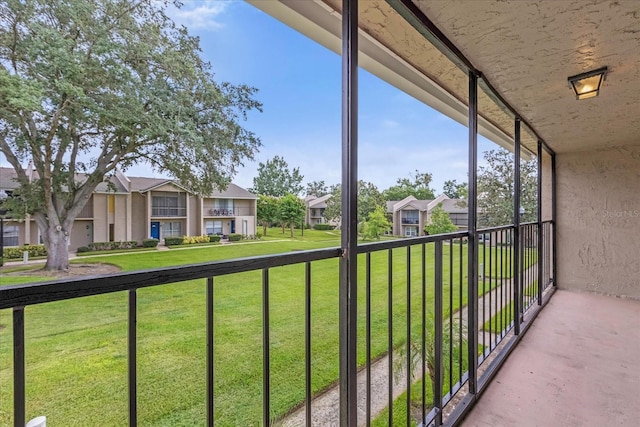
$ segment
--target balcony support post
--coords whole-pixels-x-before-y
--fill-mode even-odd
[[[25,395],[25,350],[24,327],[24,307],[20,306],[13,309],[13,362],[14,366],[13,370],[14,412],[14,426],[21,427],[25,425],[26,412]]]
[[[128,400],[129,426],[133,427],[137,426],[137,327],[137,293],[136,289],[130,289],[128,292],[128,374]]]
[[[340,262],[339,319],[339,345],[340,425],[344,427],[357,425],[357,361],[356,357],[357,341],[357,188],[357,145],[358,63],[358,0],[343,0],[342,15],[342,198],[341,248],[343,253]]]
[[[433,406],[436,410],[435,419],[435,427],[442,426],[443,418],[442,390],[443,382],[443,323],[443,244],[442,240],[438,240],[435,244],[435,290],[434,315],[435,319],[434,324],[434,363],[435,365]]]
[[[557,184],[556,180],[557,176],[556,161],[556,156],[554,152],[551,156],[552,167],[551,165],[552,183],[552,247],[552,276],[553,286],[557,287]]]
[[[542,141],[538,139],[537,148],[537,167],[538,171],[537,182],[537,216],[538,220],[537,229],[537,248],[538,252],[537,259],[538,290],[537,288],[538,298],[538,305],[542,305],[543,279],[544,248],[543,233],[542,206],[542,176],[543,172],[542,165],[542,158],[543,152]]]
[[[520,259],[521,255],[520,238],[520,190],[521,192],[520,171],[521,148],[520,141],[520,128],[521,123],[519,118],[516,118],[514,124],[514,203],[513,207],[514,229],[514,242],[513,251],[514,255],[513,264],[514,266],[512,279],[514,291],[514,334],[519,336],[522,317],[521,313],[522,309],[521,292],[521,272]]]
[[[476,71],[470,71],[469,76],[469,145],[468,174],[469,178],[468,193],[468,272],[468,323],[467,328],[468,338],[469,382],[469,391],[472,395],[477,393],[477,374],[478,320],[477,316],[478,310],[478,269],[477,254],[478,250],[477,227],[477,125],[477,82],[478,76]]]

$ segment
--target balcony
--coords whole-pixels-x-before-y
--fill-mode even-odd
[[[214,217],[223,217],[246,216],[253,216],[253,210],[247,206],[242,208],[211,208],[205,209],[205,216]]]
[[[401,223],[404,225],[418,225],[419,223],[419,219],[414,217],[405,217],[401,218]]]
[[[152,207],[152,217],[186,217],[186,207]]]
[[[631,402],[637,401],[640,378],[640,311],[640,301],[591,294],[559,290],[515,349],[484,394],[480,404],[476,405],[462,425],[466,427],[477,426],[566,426],[609,425],[632,426],[640,419],[640,406]]]
[[[126,291],[126,302],[122,300],[122,310],[128,309],[121,339],[126,335],[127,374],[119,373],[116,378],[128,379],[128,403],[128,424],[148,423],[138,408],[144,395],[168,392],[176,383],[153,383],[153,392],[145,389],[152,384],[138,376],[149,375],[144,348],[149,329],[138,324],[138,314],[149,322],[148,301],[138,302],[138,291],[196,279],[201,280],[205,326],[200,333],[207,346],[184,360],[185,366],[169,366],[169,371],[193,368],[188,360],[202,358],[206,378],[199,393],[207,421],[226,424],[225,414],[242,412],[246,422],[261,418],[264,425],[289,424],[298,406],[306,423],[338,424],[335,404],[329,411],[322,411],[322,397],[336,394],[337,369],[331,376],[311,362],[335,357],[340,349],[337,338],[338,307],[332,304],[322,310],[324,315],[314,316],[318,292],[338,293],[338,263],[342,253],[339,247],[119,274],[115,275],[0,288],[0,309],[13,309],[14,395],[14,424],[24,425],[26,409],[38,403],[29,403],[26,393],[34,368],[24,339],[36,318],[30,318],[29,306]],[[358,262],[362,265],[356,325],[360,335],[348,344],[358,348],[359,362],[346,372],[360,382],[350,397],[361,399],[361,421],[388,417],[390,423],[442,423],[454,403],[469,398],[469,378],[476,378],[485,386],[494,364],[516,339],[513,332],[525,331],[541,303],[547,302],[552,291],[551,222],[522,224],[519,234],[526,236],[541,227],[539,245],[532,248],[511,243],[498,245],[489,242],[506,242],[506,236],[514,233],[513,225],[482,230],[490,244],[479,244],[476,252],[470,252],[466,232],[371,243],[357,246]],[[232,379],[220,353],[225,345],[248,345],[244,336],[217,335],[227,325],[222,317],[229,300],[214,299],[214,284],[220,293],[228,276],[250,273],[243,282],[243,297],[249,292],[257,299],[259,310],[247,310],[242,326],[263,331],[257,342],[251,341],[258,351],[247,351],[232,364],[245,364],[261,370],[261,381]],[[303,316],[295,321],[302,333],[288,348],[285,343],[293,331],[282,331],[277,319],[282,317],[282,280],[294,275],[303,291],[291,302]],[[239,411],[233,394],[226,393],[237,388],[251,394],[250,406]],[[468,281],[469,255],[476,253],[481,266],[477,281]],[[302,373],[294,390],[282,390],[280,379],[295,371]],[[295,360],[282,357],[282,352],[301,355]],[[52,418],[51,422],[63,424],[69,420]],[[165,372],[165,367],[158,365],[153,372]],[[289,305],[285,315],[292,316],[294,311]],[[327,340],[326,330],[337,335]],[[478,362],[469,366],[469,356]]]

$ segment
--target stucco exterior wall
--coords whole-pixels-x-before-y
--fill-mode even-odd
[[[132,205],[131,214],[132,218],[131,219],[131,240],[136,240],[140,242],[144,239],[149,237],[147,234],[148,223],[147,208],[147,198],[139,193],[132,193],[131,200]]]
[[[188,235],[193,236],[202,235],[202,223],[201,214],[198,201],[198,197],[188,195],[187,198],[188,211],[187,218],[188,226],[187,224],[188,231]]]
[[[640,145],[620,148],[557,155],[558,211],[558,287],[591,291],[640,298],[640,198],[638,191],[640,180]]]
[[[93,194],[93,216],[94,220],[93,225],[93,242],[104,242],[109,241],[108,228],[108,223],[107,219],[108,215],[108,194]]]
[[[73,225],[72,230],[70,234],[69,249],[71,251],[75,251],[78,247],[82,246],[86,246],[91,243],[95,241],[105,241],[103,240],[98,240],[94,238],[94,227],[93,220],[76,220]]]

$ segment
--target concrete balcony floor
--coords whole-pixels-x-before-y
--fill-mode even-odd
[[[554,295],[527,332],[463,423],[463,427],[514,426],[637,426],[640,421],[640,301],[560,290]]]

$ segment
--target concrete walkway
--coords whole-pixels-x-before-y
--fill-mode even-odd
[[[637,426],[640,418],[640,301],[562,290],[558,290],[535,321],[462,425],[466,427],[554,426],[558,427],[597,426]]]
[[[311,408],[312,426],[339,426],[339,387],[336,385],[313,399]],[[388,369],[389,357],[385,355],[371,365],[371,412],[373,418],[383,411],[388,405]],[[500,299],[499,295],[509,289],[512,283],[510,278],[478,299],[479,303],[480,322],[482,323],[482,311],[484,306],[486,315],[493,315],[512,300],[509,296]],[[358,393],[358,426],[366,425],[366,370],[362,369],[357,375]],[[283,419],[279,424],[285,427],[305,426],[305,407],[303,406]],[[394,400],[405,391],[407,381],[406,366],[394,377],[393,392]],[[484,342],[494,348],[497,344],[497,337],[488,331],[479,330],[479,344]],[[452,314],[454,319],[460,319],[465,328],[468,320],[468,312],[466,306]],[[421,368],[419,372],[411,373],[414,382],[422,377]],[[537,265],[533,265],[529,269],[537,269]],[[479,323],[480,330],[483,325]]]

